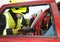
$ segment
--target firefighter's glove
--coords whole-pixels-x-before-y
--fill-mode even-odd
[[[12,29],[13,35],[19,34],[19,30],[21,29]]]

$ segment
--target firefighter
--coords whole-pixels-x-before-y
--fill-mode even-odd
[[[27,8],[29,7],[19,7],[15,8],[13,7],[8,10],[8,11],[3,13],[6,19],[6,26],[4,30],[3,29],[3,34],[1,35],[18,35],[19,34],[19,30],[24,26],[27,26],[26,21],[24,18],[23,14],[25,13],[26,15],[27,11]],[[13,3],[11,4],[18,2],[23,2],[23,0],[17,0],[19,1],[15,0],[11,0],[10,3],[10,4]]]

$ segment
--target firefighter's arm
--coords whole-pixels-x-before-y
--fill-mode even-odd
[[[20,28],[16,28],[18,29],[7,29],[6,33],[7,31],[7,35],[14,35],[19,34],[19,32]]]
[[[6,22],[5,17],[3,14],[0,14],[0,35],[2,35],[4,30],[6,26]]]

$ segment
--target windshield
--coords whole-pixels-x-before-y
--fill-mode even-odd
[[[36,36],[57,36],[55,27],[53,13],[52,15],[51,9],[49,4],[44,4],[46,5],[34,5],[21,7],[12,7],[7,9],[2,13],[5,17],[6,21],[6,26],[4,27],[5,29],[3,31],[3,35],[28,35],[33,36],[31,35]],[[3,22],[4,22],[4,21],[3,20]]]

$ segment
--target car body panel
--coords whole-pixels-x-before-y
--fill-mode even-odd
[[[11,7],[22,6],[32,5],[43,4],[50,4],[51,8],[52,8],[52,12],[54,16],[54,19],[57,32],[57,37],[46,37],[42,36],[44,37],[38,36],[0,36],[0,42],[60,42],[60,17],[58,11],[57,6],[54,0],[35,0],[37,1],[24,2],[19,3],[9,4],[3,5],[0,9],[0,14],[7,8]],[[42,15],[44,14],[42,14],[40,19],[42,20],[42,18],[47,14]],[[50,10],[48,9],[43,12],[44,13],[46,13]],[[28,3],[28,4],[27,5],[27,3]],[[17,6],[17,4],[18,4],[18,5]]]

